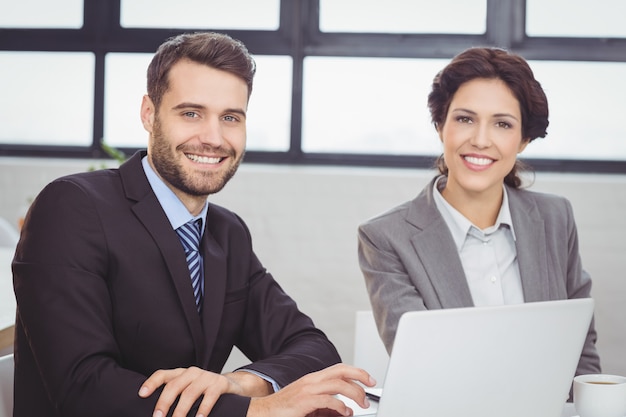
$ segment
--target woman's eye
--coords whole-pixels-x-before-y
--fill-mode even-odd
[[[508,122],[504,122],[500,121],[502,122],[497,122],[496,125],[501,128],[507,129],[511,128],[511,124],[507,123]]]
[[[459,116],[458,118],[457,116],[457,121],[461,123],[470,123],[472,122],[471,118],[470,118],[466,116]]]

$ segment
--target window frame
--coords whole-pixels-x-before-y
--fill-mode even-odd
[[[324,33],[319,30],[319,0],[282,0],[280,6],[280,25],[276,31],[250,30],[218,30],[243,41],[253,55],[289,55],[293,61],[291,121],[289,150],[284,152],[270,152],[250,150],[246,153],[246,162],[275,164],[429,168],[433,166],[433,156],[330,153],[306,153],[302,151],[302,135],[303,63],[306,56],[419,58],[451,58],[464,49],[477,45],[502,47],[524,56],[527,60],[626,62],[626,38],[598,38],[528,37],[525,32],[526,0],[487,0],[486,32],[481,35],[433,34],[335,33]],[[162,29],[122,28],[120,22],[120,0],[84,0],[84,26],[79,29],[30,29],[0,28],[0,51],[19,51],[93,52],[95,58],[93,139],[90,147],[13,144],[0,144],[0,156],[58,157],[77,158],[109,158],[99,144],[104,128],[104,103],[105,55],[110,52],[153,53],[165,38],[195,29]],[[529,158],[523,160],[537,171],[579,172],[584,173],[626,173],[626,161],[620,160],[539,159]],[[126,155],[135,152],[137,148],[120,148]]]

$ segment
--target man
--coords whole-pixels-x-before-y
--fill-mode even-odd
[[[43,189],[29,210],[13,264],[14,284],[17,301],[15,360],[15,417],[50,416],[176,416],[303,416],[322,408],[346,416],[352,411],[334,396],[340,393],[366,407],[367,401],[359,382],[368,386],[374,383],[365,371],[340,364],[340,357],[326,337],[281,289],[253,253],[249,231],[238,215],[206,201],[208,195],[218,192],[235,173],[244,153],[246,137],[246,113],[255,67],[244,45],[225,35],[211,33],[181,35],[162,44],[148,68],[148,92],[141,105],[141,121],[150,135],[147,152],[139,152],[119,168],[73,175],[56,180]],[[242,370],[219,375],[234,345],[253,361]]]

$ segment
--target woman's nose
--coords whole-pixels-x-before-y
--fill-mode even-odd
[[[488,126],[483,125],[479,125],[472,131],[472,136],[469,142],[474,146],[481,149],[491,146],[490,134],[489,133]]]

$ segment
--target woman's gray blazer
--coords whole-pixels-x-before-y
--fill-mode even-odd
[[[371,219],[358,227],[358,250],[360,267],[363,273],[379,332],[387,350],[391,352],[399,318],[405,311],[462,307],[472,307],[473,303],[459,255],[451,234],[433,199],[434,178],[416,198]],[[590,297],[591,278],[583,269],[579,253],[577,232],[571,204],[563,197],[507,187],[511,215],[516,237],[517,257],[525,302],[542,301]],[[595,346],[596,332],[592,321],[576,374],[600,372],[600,361]]]

